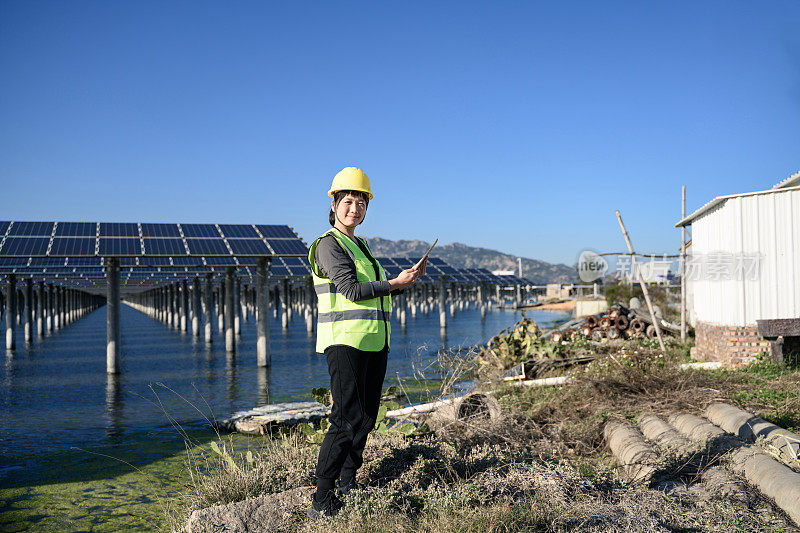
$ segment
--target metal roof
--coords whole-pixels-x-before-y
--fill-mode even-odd
[[[800,186],[778,186],[785,182],[790,183],[791,177],[771,189],[762,191],[721,196],[715,198],[683,219],[676,223],[674,227],[680,227],[690,225],[696,219],[728,200],[734,198],[771,194],[787,192],[796,190],[800,190]]]
[[[800,170],[787,178],[781,181],[772,187],[772,189],[778,189],[792,187],[800,185]]]

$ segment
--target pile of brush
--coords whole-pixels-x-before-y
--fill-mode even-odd
[[[637,309],[630,309],[618,304],[608,308],[605,312],[587,316],[581,321],[573,321],[569,327],[559,331],[555,331],[550,335],[549,340],[557,342],[564,340],[568,341],[573,340],[578,334],[596,341],[621,339],[627,339],[636,337],[657,338],[656,328],[653,324],[649,314]],[[661,319],[657,313],[657,319],[663,331],[670,332],[680,331],[678,327]]]

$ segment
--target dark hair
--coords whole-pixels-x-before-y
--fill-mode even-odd
[[[336,206],[346,195],[351,195],[355,197],[363,199],[368,207],[369,203],[369,197],[367,193],[362,191],[344,190],[334,192],[334,196],[333,199]],[[336,216],[332,208],[329,213],[329,222],[331,226],[335,226]]]

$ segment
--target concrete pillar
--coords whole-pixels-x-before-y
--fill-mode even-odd
[[[54,285],[52,294],[53,300],[53,323],[54,331],[60,329],[62,325],[61,318],[60,287]]]
[[[288,280],[284,279],[282,283],[282,288],[280,296],[281,298],[281,321],[283,329],[288,329],[288,325],[290,316],[289,301],[289,287]]]
[[[228,267],[226,272],[225,283],[225,300],[224,304],[225,316],[225,327],[226,349],[227,353],[235,353],[234,311],[234,292],[235,294],[234,281],[235,269],[232,267]]]
[[[256,268],[257,283],[256,290],[256,318],[257,340],[257,363],[258,367],[268,367],[271,363],[271,356],[269,342],[269,299],[268,295],[270,274],[270,262],[265,258],[259,258]]]
[[[249,294],[250,290],[247,284],[241,284],[240,297],[241,315],[241,319],[243,323],[248,322],[249,306]]]
[[[16,319],[17,299],[16,278],[14,274],[8,274],[6,278],[7,291],[6,292],[7,297],[6,308],[6,346],[8,350],[14,350],[16,347]]]
[[[118,259],[114,258],[106,259],[107,283],[107,374],[114,374],[119,373],[120,339],[120,264]]]
[[[447,325],[446,297],[447,290],[444,276],[440,276],[439,282],[439,286],[438,303],[439,311],[440,329],[446,329]]]
[[[305,290],[306,296],[305,300],[306,304],[305,320],[308,334],[314,334],[314,322],[313,309],[316,298],[313,283],[313,278],[309,276],[306,281]]]
[[[54,288],[52,284],[48,284],[46,291],[46,328],[48,333],[52,333],[54,326],[54,315],[53,298]]]
[[[24,325],[24,336],[26,344],[32,342],[32,323],[33,315],[32,311],[33,303],[33,283],[32,279],[28,278],[24,280],[24,313],[23,317]]]
[[[450,282],[449,286],[449,290],[450,302],[449,301],[450,314],[453,318],[455,316],[456,306],[456,288],[455,283]]]
[[[217,302],[218,324],[218,330],[220,334],[224,336],[225,330],[225,324],[224,320],[225,314],[224,307],[225,309],[225,284],[223,279],[220,283],[217,292]]]
[[[40,338],[44,336],[45,330],[45,318],[44,320],[45,312],[45,294],[44,281],[39,281],[37,285],[37,314],[36,318],[37,328],[37,334]]]
[[[515,287],[515,306],[517,309],[521,305],[523,300],[522,295],[522,289],[520,284],[516,284]]]
[[[174,305],[174,287],[171,283],[167,288],[167,325],[172,328],[174,324],[174,311],[173,313]]]
[[[406,293],[412,288],[410,288],[400,294],[399,303],[399,311],[400,315],[399,318],[399,322],[402,327],[406,326],[406,297],[407,299]]]
[[[485,285],[482,283],[477,286],[477,304],[480,309],[481,319],[484,320],[486,316],[485,290],[486,289]]]
[[[212,332],[212,318],[214,314],[213,299],[213,287],[212,283],[213,275],[209,273],[206,276],[205,280],[204,307],[203,311],[204,319],[204,327],[205,343],[213,343]]]
[[[194,277],[192,284],[192,333],[194,337],[199,337],[200,333],[201,300],[200,287],[200,282],[198,277]]]
[[[242,313],[241,304],[241,282],[237,275],[234,279],[234,286],[233,284],[234,292],[233,304],[234,320],[234,331],[235,335],[241,335],[241,311]]]
[[[189,299],[188,294],[188,285],[186,280],[183,280],[180,284],[180,306],[181,332],[187,332],[188,330]]]

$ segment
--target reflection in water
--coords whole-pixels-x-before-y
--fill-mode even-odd
[[[270,367],[257,367],[256,371],[257,373],[257,389],[258,397],[256,406],[262,406],[270,403]]]
[[[118,374],[107,374],[105,405],[106,425],[106,436],[113,437],[121,435],[121,430],[123,414],[123,405],[121,389],[121,376]]]
[[[238,397],[237,376],[236,358],[235,354],[230,352],[226,354],[226,397],[230,403],[235,403]]]
[[[0,365],[0,455],[62,450],[93,443],[109,435],[124,443],[134,429],[158,430],[166,425],[165,412],[179,424],[204,423],[198,409],[220,418],[262,404],[306,399],[311,387],[329,386],[328,368],[324,356],[315,352],[315,335],[307,334],[305,320],[296,320],[284,331],[279,320],[270,322],[271,367],[259,370],[256,361],[256,330],[254,321],[243,324],[237,354],[226,354],[224,336],[215,334],[213,343],[182,334],[124,305],[121,310],[124,363],[122,376],[107,376],[105,367],[106,317],[103,311],[92,313],[29,347],[19,343],[15,352],[7,352],[5,365]],[[388,358],[387,375],[404,377],[429,366],[441,345],[470,345],[487,342],[487,338],[519,319],[519,313],[489,312],[484,324],[477,311],[459,313],[442,332],[435,312],[409,319],[405,331],[398,323]],[[546,326],[563,315],[552,312],[534,312],[532,316]],[[158,394],[158,401],[153,402],[153,385],[162,383],[173,392]],[[47,427],[49,439],[41,439],[41,427]]]

